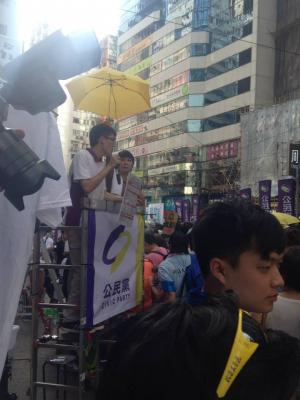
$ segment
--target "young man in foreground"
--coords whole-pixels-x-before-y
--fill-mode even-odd
[[[272,214],[249,202],[241,201],[235,201],[226,203],[215,203],[204,210],[199,220],[195,225],[192,232],[193,244],[201,268],[206,280],[206,291],[213,294],[226,290],[233,290],[238,297],[240,307],[247,311],[257,313],[266,313],[272,310],[273,304],[277,299],[278,291],[284,284],[279,268],[285,246],[284,232],[280,224]]]

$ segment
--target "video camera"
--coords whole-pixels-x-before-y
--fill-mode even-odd
[[[58,81],[67,79],[100,65],[101,51],[98,40],[93,32],[79,32],[66,36],[61,31],[57,31],[52,34],[12,61],[4,66],[3,76],[0,80],[0,187],[5,190],[4,196],[19,210],[24,210],[24,203],[22,197],[34,193],[40,189],[46,177],[57,180],[61,177],[56,170],[45,160],[41,161],[25,142],[12,130],[4,127],[3,123],[6,119],[9,104],[17,109],[24,110],[33,115],[38,113],[51,111],[66,101],[65,93]]]

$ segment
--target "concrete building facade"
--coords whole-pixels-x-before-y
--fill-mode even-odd
[[[132,1],[122,3],[123,16],[118,39],[118,63],[119,69],[149,80],[152,110],[123,120],[119,121],[118,150],[128,148],[137,157],[136,168],[138,174],[143,177],[146,195],[150,201],[163,201],[168,198],[188,197],[205,190],[218,195],[236,189],[239,183],[240,159],[240,114],[255,107],[272,104],[274,95],[275,54],[273,33],[276,29],[276,0],[206,0]]]

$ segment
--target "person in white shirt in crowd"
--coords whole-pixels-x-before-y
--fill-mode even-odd
[[[283,258],[283,261],[281,265],[280,272],[282,274],[285,284],[283,292],[279,293],[277,301],[274,305],[272,311],[267,315],[266,324],[266,328],[283,331],[294,337],[300,339],[300,246],[293,246],[288,248]],[[296,393],[292,400],[296,400],[300,399],[300,381]]]
[[[277,302],[274,303],[273,310],[267,315],[266,326],[268,328],[281,330],[291,335],[300,339],[300,246],[293,246],[288,249],[283,258],[283,261],[281,265],[280,272],[282,274],[285,284],[284,289],[278,296]]]

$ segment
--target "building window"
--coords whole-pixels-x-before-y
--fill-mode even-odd
[[[250,91],[251,80],[250,77],[248,77],[238,81],[238,94],[240,94],[244,93],[248,91]]]
[[[246,64],[250,62],[251,62],[251,48],[240,53],[236,54],[208,67],[206,71],[206,80],[208,80],[227,72]]]
[[[188,99],[188,103],[189,107],[200,107],[204,106],[204,94],[191,94],[193,95],[189,95]]]
[[[191,45],[191,56],[204,56],[208,54],[209,53],[208,48],[209,50],[209,45],[205,43],[196,43]]]
[[[251,48],[239,53],[239,66],[245,65],[246,64],[250,62],[251,62],[251,54],[252,50]]]
[[[253,0],[244,0],[243,11],[244,14],[251,14],[253,11]]]
[[[190,72],[190,82],[195,82],[204,81],[205,79],[205,69],[191,69]]]
[[[205,94],[205,105],[209,105],[235,96],[246,92],[250,90],[250,77],[247,77],[247,78],[240,80],[216,89],[212,91]]]
[[[197,132],[201,132],[203,129],[203,120],[188,120],[187,123],[187,129],[189,133]]]
[[[243,32],[242,37],[243,37],[247,36],[251,34],[253,29],[253,25],[252,20],[251,22],[244,26],[243,28]]]

